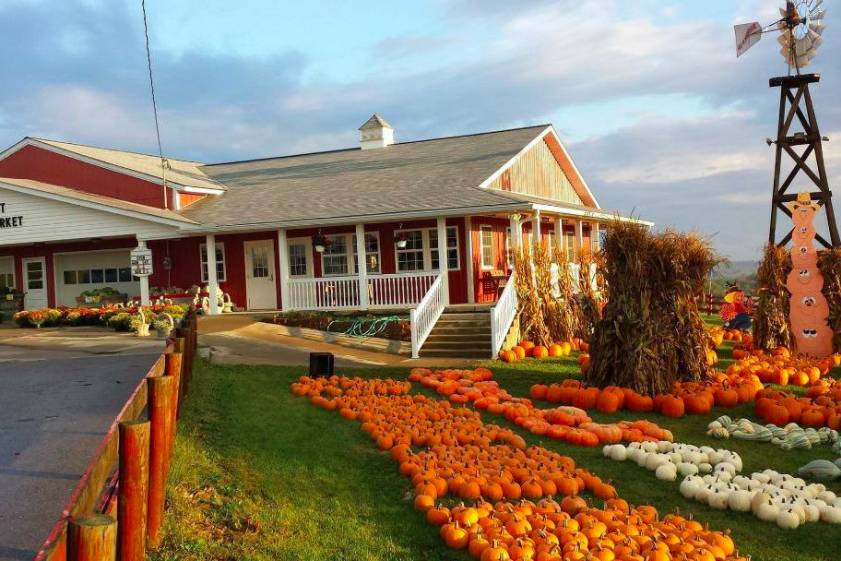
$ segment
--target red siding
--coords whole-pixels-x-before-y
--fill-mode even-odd
[[[37,180],[94,194],[107,196],[159,208],[164,208],[163,194],[161,185],[139,179],[84,162],[34,146],[26,146],[0,161],[0,177]],[[168,205],[172,208],[171,194],[168,194]]]

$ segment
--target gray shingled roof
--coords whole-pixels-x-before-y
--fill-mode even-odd
[[[395,144],[381,149],[364,150],[354,149],[204,166],[200,169],[211,179],[227,186],[225,195],[208,197],[182,210],[182,216],[206,225],[231,226],[262,223],[323,220],[338,220],[349,217],[371,217],[396,213],[445,212],[449,210],[512,205],[521,202],[505,194],[479,188],[480,184],[519,152],[549,125],[531,127],[471,135]]]

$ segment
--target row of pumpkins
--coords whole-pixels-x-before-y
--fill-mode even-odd
[[[790,393],[769,389],[758,392],[755,404],[755,414],[767,423],[782,426],[792,422],[809,427],[819,428],[824,426],[836,430],[841,430],[841,382],[836,381],[831,384],[819,383],[812,386],[806,396],[800,396]]]
[[[605,456],[616,461],[630,461],[655,472],[657,479],[673,482],[679,476],[683,477],[679,490],[684,497],[704,503],[715,509],[751,512],[760,520],[774,522],[781,528],[794,529],[807,522],[821,521],[841,525],[841,499],[821,483],[808,483],[802,478],[767,470],[746,476],[741,475],[743,464],[739,455],[729,450],[671,442],[647,443],[632,443],[626,447],[620,444],[607,446],[602,450]],[[838,469],[830,462],[817,460],[801,468],[800,474],[813,479],[828,478],[827,467]]]
[[[415,507],[437,526],[447,547],[466,550],[479,561],[584,561],[589,560],[666,561],[679,557],[696,561],[743,561],[729,535],[707,529],[698,522],[673,514],[660,518],[654,506],[633,507],[617,496],[614,488],[591,473],[575,466],[573,459],[539,447],[526,447],[523,439],[509,430],[483,423],[480,414],[446,400],[433,400],[421,395],[407,395],[399,382],[342,378],[314,379],[303,377],[293,384],[293,391],[325,409],[338,410],[344,419],[359,421],[381,450],[389,450],[403,475],[410,478],[415,488]],[[585,489],[605,501],[604,508],[593,508],[577,494]],[[457,497],[471,502],[450,507],[436,502],[446,497]]]
[[[574,351],[586,351],[589,347],[587,343],[578,338],[574,338],[569,341],[565,341],[557,342],[546,345],[540,345],[528,340],[523,340],[516,345],[509,349],[500,351],[499,359],[507,363],[512,363],[527,358],[541,359],[567,357]]]
[[[627,441],[658,440],[673,438],[670,432],[647,420],[625,421],[614,423],[595,423],[582,408],[569,406],[550,409],[539,409],[528,399],[514,397],[492,380],[492,373],[487,369],[434,371],[422,368],[415,368],[410,372],[409,379],[446,396],[455,403],[472,403],[475,408],[504,416],[510,421],[536,435],[564,441],[573,445],[594,447],[600,444]]]
[[[814,385],[833,368],[841,365],[841,355],[835,355],[821,359],[817,359],[801,355],[792,354],[786,347],[779,347],[768,353],[758,349],[751,350],[736,348],[733,352],[735,362],[728,367],[728,373],[735,374],[745,372],[756,375],[762,382],[780,385],[790,385],[804,387]]]

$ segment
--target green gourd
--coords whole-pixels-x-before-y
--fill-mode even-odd
[[[834,480],[841,477],[841,469],[831,461],[819,459],[808,463],[798,469],[798,473],[801,477],[816,480]]]

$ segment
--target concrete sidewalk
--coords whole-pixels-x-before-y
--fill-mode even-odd
[[[478,360],[437,358],[415,359],[400,355],[358,349],[278,334],[272,324],[261,322],[253,316],[242,314],[234,314],[199,318],[199,346],[209,348],[212,362],[222,364],[309,365],[309,352],[330,352],[336,356],[336,366],[341,368],[382,366],[405,367],[473,368]]]

